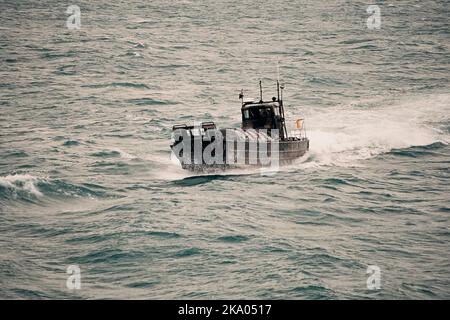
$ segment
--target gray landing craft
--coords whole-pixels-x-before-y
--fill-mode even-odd
[[[305,154],[309,149],[309,140],[306,136],[301,119],[297,120],[297,129],[288,134],[286,127],[283,102],[283,88],[277,80],[277,97],[273,97],[271,101],[263,101],[262,88],[260,81],[260,101],[244,100],[244,95],[242,89],[240,94],[242,119],[241,128],[218,129],[213,122],[204,122],[197,126],[179,125],[173,126],[171,150],[180,162],[183,169],[194,171],[214,171],[218,169],[239,168],[250,166],[264,167],[273,165],[275,159],[277,164],[288,164]]]

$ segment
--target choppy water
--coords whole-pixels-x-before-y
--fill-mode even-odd
[[[381,30],[367,30],[367,4],[359,1],[135,1],[75,1],[81,10],[81,30],[66,29],[68,2],[0,0],[0,113],[0,298],[326,298],[450,298],[449,216],[450,212],[450,97],[449,88],[450,56],[449,1],[381,1]],[[221,126],[240,126],[238,91],[243,87],[257,95],[257,81],[262,78],[269,96],[279,59],[290,119],[305,116],[311,147],[309,155],[270,178],[251,171],[208,176],[191,176],[169,161],[170,128],[173,124],[212,119]],[[66,267],[78,264],[82,277],[82,290],[71,291],[66,288]],[[381,267],[381,290],[369,291],[366,286],[368,264]]]

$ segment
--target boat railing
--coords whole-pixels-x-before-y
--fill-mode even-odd
[[[290,124],[288,126],[287,124],[288,130],[288,135],[289,137],[293,137],[298,139],[302,139],[306,138],[306,134],[305,121],[304,119],[299,119],[295,122],[295,126]]]

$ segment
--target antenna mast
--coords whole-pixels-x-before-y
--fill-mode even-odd
[[[280,75],[279,60],[277,60],[277,89],[279,108],[280,113],[281,131],[281,136],[283,140],[289,137],[288,136],[286,125],[285,122],[285,117],[283,101],[283,94],[284,84],[280,85],[280,80],[279,82]]]
[[[279,80],[280,76],[279,67],[279,62],[277,59],[277,99],[279,103],[280,99],[280,87]]]
[[[280,73],[279,64],[279,60],[277,60],[277,81],[281,80],[280,79]]]
[[[263,99],[262,86],[262,82],[260,79],[259,83],[260,87],[260,100],[262,103]]]

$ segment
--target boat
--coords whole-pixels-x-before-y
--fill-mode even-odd
[[[244,90],[240,91],[242,121],[241,128],[217,128],[215,123],[210,121],[191,125],[182,124],[173,126],[171,147],[173,156],[180,162],[183,169],[198,172],[206,172],[251,166],[276,168],[280,165],[289,164],[301,157],[309,150],[309,143],[303,123],[305,119],[297,119],[296,124],[296,129],[288,133],[285,116],[283,98],[284,85],[277,81],[277,96],[268,101],[264,101],[261,80],[259,84],[260,92],[259,100],[250,99],[244,99]]]

